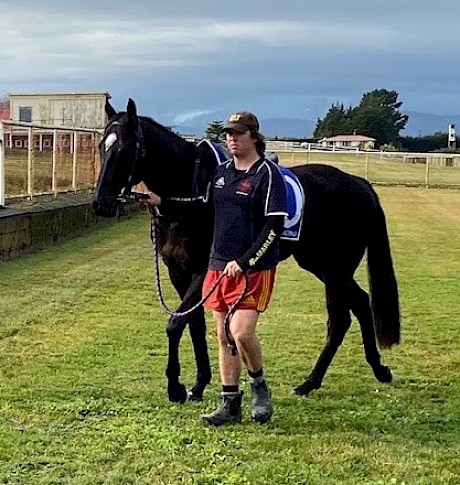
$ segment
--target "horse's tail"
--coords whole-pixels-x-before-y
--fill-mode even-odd
[[[392,259],[390,246],[385,217],[383,210],[377,197],[376,214],[376,218],[372,233],[368,241],[367,251],[369,284],[370,288],[371,304],[376,332],[377,339],[380,347],[385,348],[390,348],[391,346],[400,342],[400,319],[399,300],[397,284]]]

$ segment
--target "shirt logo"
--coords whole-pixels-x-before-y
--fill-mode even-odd
[[[222,189],[225,185],[225,181],[223,176],[222,175],[215,183],[214,188],[217,188]]]
[[[250,181],[246,179],[238,183],[236,190],[236,193],[242,195],[249,195],[252,190],[253,187]]]

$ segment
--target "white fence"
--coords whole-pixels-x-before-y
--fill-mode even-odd
[[[100,168],[98,145],[102,135],[100,130],[41,125],[22,122],[0,121],[0,206],[4,206],[7,201],[18,198],[26,198],[31,199],[37,195],[50,194],[56,195],[63,192],[86,190],[94,188]]]
[[[8,121],[0,121],[0,206],[4,206],[6,202],[19,198],[31,199],[39,195],[93,189],[96,183],[100,168],[98,145],[102,135],[102,131],[82,128],[69,128]],[[277,153],[283,165],[290,166],[307,163],[326,163],[362,177],[373,183],[398,184],[406,185],[460,187],[460,155],[437,153],[409,153],[328,149],[312,144],[302,145],[289,142],[267,142],[267,149]]]
[[[298,165],[312,163],[322,163],[335,166],[345,171],[362,177],[374,184],[460,188],[460,154],[390,152],[346,150],[335,149],[335,151],[315,149],[275,149],[269,147],[279,155],[280,163],[288,167]]]

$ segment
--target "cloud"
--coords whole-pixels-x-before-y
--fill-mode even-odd
[[[183,113],[181,113],[174,117],[173,122],[178,124],[182,124],[204,115],[212,113],[212,111],[211,110],[203,109],[194,109],[196,110],[187,111]]]
[[[282,3],[269,0],[233,0],[231,7],[212,0],[183,1],[135,0],[118,4],[108,0],[72,2],[68,0],[0,1],[0,30],[2,34],[0,94],[22,91],[36,92],[94,90],[110,92],[115,102],[125,106],[128,95],[136,99],[142,112],[180,123],[202,115],[245,108],[272,116],[306,116],[305,107],[310,106],[309,117],[323,116],[332,102],[356,103],[364,92],[377,88],[397,89],[403,101],[406,93],[411,110],[436,109],[460,109],[457,91],[460,78],[453,54],[458,43],[456,20],[460,11],[458,0],[444,0],[434,3],[422,0],[414,7],[413,3],[396,0],[351,0],[347,2],[330,0],[326,11],[324,2],[287,0]]]

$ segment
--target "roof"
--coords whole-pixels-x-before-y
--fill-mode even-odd
[[[51,97],[61,97],[66,96],[64,97],[73,96],[96,96],[94,95],[103,96],[107,96],[109,100],[111,97],[108,92],[59,92],[55,93],[54,92],[50,93],[9,93],[8,96],[11,97],[24,97],[28,96]]]
[[[334,141],[347,142],[356,141],[361,142],[372,141],[376,141],[376,139],[369,137],[361,135],[336,135],[331,137],[325,138],[324,137],[322,141],[334,142]]]

